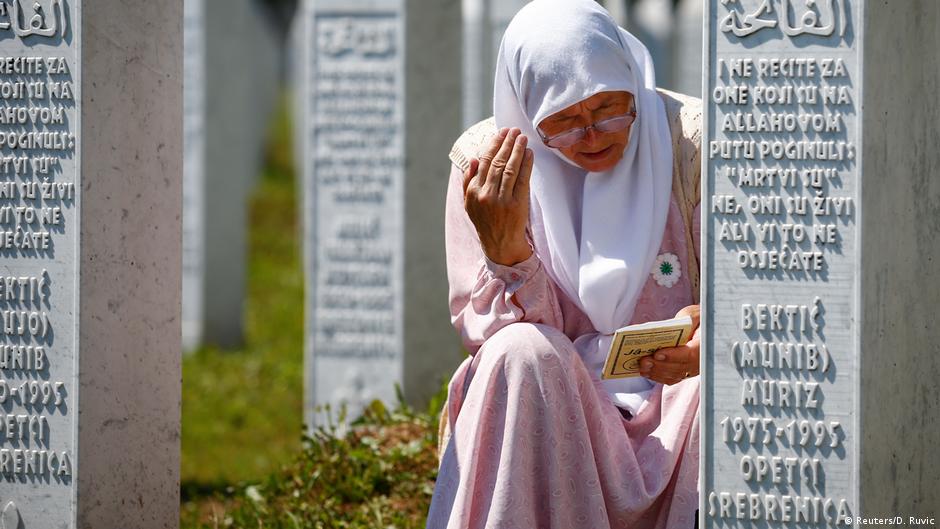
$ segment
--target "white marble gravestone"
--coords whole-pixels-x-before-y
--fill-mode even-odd
[[[344,402],[353,418],[369,401],[378,398],[393,406],[396,401],[395,384],[400,384],[406,399],[413,404],[424,402],[452,372],[462,356],[458,339],[449,321],[443,235],[444,201],[450,167],[446,154],[460,131],[459,6],[428,0],[337,1],[317,0],[304,5],[305,29],[302,94],[305,199],[306,341],[306,419],[311,427],[322,423],[316,407],[329,404],[334,411]]]
[[[463,124],[468,127],[492,115],[493,111],[493,86],[498,52],[503,33],[515,14],[526,4],[529,0],[462,0],[463,34]]]
[[[672,86],[675,91],[686,94],[693,94],[700,95],[702,84],[703,26],[703,0],[680,0],[676,7],[675,16],[675,28],[672,34]]]
[[[183,64],[184,72],[184,149],[182,263],[182,343],[184,351],[191,351],[201,344],[203,339],[204,316],[205,230],[205,104],[205,0],[185,0],[183,4],[184,18],[183,24],[184,52]]]
[[[632,4],[632,8],[627,20],[626,28],[645,44],[650,53],[655,67],[657,86],[673,89],[674,85],[672,77],[673,71],[671,66],[673,62],[674,26],[673,0],[635,0]]]
[[[7,0],[0,2],[0,360],[0,524],[6,529],[41,529],[89,527],[166,528],[178,525],[180,404],[180,220],[182,119],[181,68],[181,5],[145,1]]]
[[[291,20],[285,44],[285,84],[288,91],[290,106],[290,117],[292,129],[292,154],[297,177],[295,181],[295,187],[296,217],[299,225],[303,225],[304,182],[302,173],[304,165],[305,153],[305,121],[302,111],[305,107],[304,61],[307,56],[304,49],[306,36],[305,31],[304,0],[300,0]]]
[[[626,27],[628,19],[629,4],[629,0],[602,0],[600,2],[610,14],[612,18],[616,21],[619,26]]]
[[[185,0],[185,119],[184,234],[183,331],[184,349],[189,350],[205,342],[228,347],[238,345],[243,337],[242,323],[246,285],[248,198],[260,173],[270,117],[280,84],[282,48],[259,0]]]
[[[711,0],[707,3],[704,95],[707,100],[703,151],[704,297],[701,510],[705,527],[826,527],[870,525],[872,519],[891,519],[906,526],[934,526],[940,503],[940,467],[934,461],[939,430],[937,378],[940,373],[940,340],[935,315],[940,303],[940,236],[940,148],[940,111],[934,100],[940,85],[940,4],[933,2]]]

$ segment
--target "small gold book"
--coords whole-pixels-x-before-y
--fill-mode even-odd
[[[652,355],[656,350],[667,347],[675,347],[686,344],[691,337],[692,331],[692,320],[690,316],[682,316],[673,319],[649,322],[626,326],[615,331],[614,335],[602,375],[602,379],[613,379],[639,376],[640,360],[644,357]]]

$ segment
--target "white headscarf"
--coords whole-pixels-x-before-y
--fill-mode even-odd
[[[643,44],[617,24],[604,9],[591,0],[534,0],[521,9],[507,28],[500,46],[494,91],[494,113],[497,127],[517,127],[528,136],[535,155],[531,186],[531,226],[535,251],[553,279],[590,319],[602,336],[630,323],[639,296],[658,253],[664,231],[671,191],[672,163],[671,137],[663,104],[655,89],[655,74],[650,54]],[[610,171],[589,173],[541,142],[535,128],[544,118],[602,91],[626,91],[633,94],[637,112],[622,159]],[[608,339],[598,336],[588,338],[586,365],[602,363]]]
[[[609,333],[630,322],[637,299],[658,252],[663,234],[671,191],[672,159],[671,138],[663,104],[655,89],[655,76],[649,52],[637,39],[618,26],[606,11],[591,0],[535,0],[524,7],[507,28],[498,55],[494,102],[497,127],[519,127],[531,140],[535,155],[532,183],[532,227],[536,252],[560,287],[580,306],[599,332]],[[588,172],[574,165],[556,150],[547,148],[540,141],[535,127],[544,118],[602,91],[627,91],[634,94],[637,113],[622,160],[613,168],[604,172]]]

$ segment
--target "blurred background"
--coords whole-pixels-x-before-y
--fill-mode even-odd
[[[238,0],[184,0],[183,408],[181,493],[182,527],[422,527],[436,471],[437,416],[443,401],[446,381],[464,355],[448,321],[443,245],[443,205],[450,165],[446,154],[463,129],[490,115],[495,58],[502,32],[523,0],[376,0],[372,1]],[[645,43],[653,55],[659,87],[698,96],[701,90],[702,0],[610,0],[601,2],[618,22]]]

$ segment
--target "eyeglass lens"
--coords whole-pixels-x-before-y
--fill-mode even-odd
[[[630,126],[636,117],[630,113],[626,115],[616,116],[599,121],[588,127],[574,129],[560,134],[548,140],[547,145],[553,148],[562,148],[570,146],[580,141],[586,134],[588,128],[593,128],[599,132],[606,133],[618,132]]]

